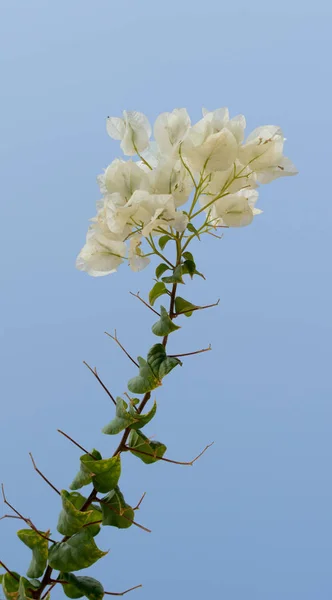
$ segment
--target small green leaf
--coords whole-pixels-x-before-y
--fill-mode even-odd
[[[164,235],[159,238],[159,245],[162,251],[164,249],[166,245],[172,238],[168,235]]]
[[[61,490],[62,505],[62,509],[59,516],[57,529],[63,536],[70,536],[78,532],[90,522],[91,522],[92,510],[89,510],[82,512],[78,509],[76,507],[72,500],[73,493],[70,493],[65,490]]]
[[[128,389],[133,393],[142,394],[151,391],[161,385],[161,381],[173,368],[179,364],[182,364],[179,359],[171,357],[167,357],[165,349],[162,344],[155,344],[149,351],[147,358],[147,361],[139,357],[140,370],[139,375],[131,379],[128,383]]]
[[[138,430],[139,431],[131,431],[128,441],[128,446],[132,449],[131,452],[139,458],[146,464],[151,464],[159,460],[166,453],[167,447],[163,444],[157,441],[152,441],[147,438],[142,432]]]
[[[92,480],[94,487],[98,492],[105,493],[113,489],[118,483],[121,473],[121,459],[120,455],[115,455],[117,456],[108,459],[94,460],[88,455],[84,455],[80,460],[84,463],[84,467],[89,471],[92,476]]]
[[[180,327],[175,324],[171,319],[168,314],[167,310],[163,306],[162,305],[160,309],[161,313],[160,319],[152,326],[152,332],[156,335],[162,337],[167,335],[174,331],[179,329]]]
[[[48,550],[48,541],[39,535],[36,531],[29,529],[22,529],[17,532],[19,539],[32,550],[32,559],[26,575],[32,578],[37,578],[42,576],[45,570],[47,564]],[[48,537],[50,533],[49,531],[45,532],[41,532],[44,536]]]
[[[157,406],[155,402],[149,413],[139,414],[134,407],[137,399],[134,399],[129,407],[129,411],[127,411],[128,405],[122,398],[117,397],[116,417],[103,429],[103,433],[113,435],[129,427],[136,428],[145,426],[156,414]],[[156,379],[150,368],[144,359],[137,359],[143,361],[144,365],[142,370],[140,369],[141,374],[132,380],[131,381],[142,379],[142,381],[138,383],[138,388],[141,384],[144,388],[149,386],[149,382]],[[141,391],[129,388],[133,393],[146,393]],[[145,371],[147,371],[146,379],[145,376]],[[105,492],[111,490],[104,490]]]
[[[91,600],[102,600],[104,593],[104,589],[101,583],[97,580],[93,578],[85,576],[77,576],[72,573],[61,573],[59,577],[60,581],[67,581],[68,583],[63,585],[63,590],[66,596],[70,598],[75,599],[80,598],[84,596]]]
[[[32,600],[33,598],[33,586],[31,582],[27,579],[24,577],[20,577],[18,593],[18,600]]]
[[[153,306],[156,300],[161,296],[168,293],[165,283],[161,282],[157,282],[150,291],[149,294],[149,302],[151,306]]]
[[[17,573],[12,571],[12,575],[8,573],[2,574],[2,586],[4,594],[7,600],[17,600],[18,596],[20,575]]]
[[[182,362],[178,358],[174,357],[168,357],[166,353],[165,347],[161,344],[155,344],[149,351],[147,358],[148,363],[156,377],[160,381],[174,368],[178,365],[182,365]]]
[[[86,528],[75,534],[66,541],[54,544],[49,551],[49,565],[54,569],[60,571],[68,572],[80,570],[89,567],[108,553],[100,550],[95,543],[92,533],[89,528]]]
[[[92,479],[91,474],[89,470],[85,468],[84,461],[84,457],[92,458],[88,454],[84,454],[81,458],[80,470],[75,477],[71,485],[70,484],[70,489],[75,490],[79,489],[83,487],[92,483]],[[93,449],[91,453],[97,460],[100,460],[102,457],[100,453],[97,450]]]
[[[189,274],[191,278],[191,280],[196,272],[196,265],[193,261],[189,260],[187,260],[183,263],[182,268],[183,274]]]
[[[175,310],[177,314],[179,314],[183,313],[185,317],[189,317],[191,316],[193,311],[189,309],[196,309],[197,307],[188,301],[179,296],[175,298]]]
[[[183,284],[184,282],[182,276],[182,267],[183,266],[179,265],[173,270],[173,274],[170,276],[163,277],[162,280],[163,282],[168,284],[172,283],[176,283]]]
[[[170,269],[170,268],[167,264],[163,263],[162,263],[158,265],[155,272],[157,279],[159,279],[163,273]]]
[[[103,516],[103,526],[114,526],[120,528],[127,528],[131,526],[134,519],[134,511],[125,501],[123,495],[118,487],[102,498],[103,502],[101,505]]]
[[[190,232],[195,233],[195,234],[198,238],[200,241],[200,237],[199,234],[197,230],[192,223],[188,223],[187,228]]]
[[[94,524],[88,529],[92,532],[93,536],[97,535],[100,531],[100,527],[95,523],[102,520],[101,509],[98,505],[91,503],[89,507],[88,513],[87,521],[86,526],[90,523]],[[87,498],[77,492],[70,492],[70,501],[76,509],[81,510],[87,500]]]
[[[187,251],[182,254],[184,255],[182,255],[185,260],[189,260],[193,262],[195,262],[193,257],[192,253],[191,253]]]

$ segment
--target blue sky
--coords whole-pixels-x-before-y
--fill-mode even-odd
[[[142,582],[145,589],[134,592],[132,598],[224,598],[228,600],[328,600],[331,596],[332,504],[331,463],[331,205],[329,184],[331,120],[330,36],[332,9],[328,2],[309,3],[257,0],[225,4],[216,0],[152,2],[64,0],[56,2],[2,0],[0,8],[1,70],[1,285],[1,366],[0,475],[10,500],[42,529],[56,526],[59,500],[32,471],[28,455],[31,450],[39,466],[59,489],[67,487],[77,467],[79,452],[55,432],[59,426],[86,446],[111,454],[116,442],[99,431],[112,415],[112,405],[82,363],[83,359],[95,366],[115,394],[121,393],[133,373],[132,365],[103,332],[114,329],[133,355],[144,354],[153,341],[150,329],[154,317],[127,292],[148,292],[153,270],[134,275],[124,266],[116,275],[96,280],[74,270],[75,258],[84,241],[88,218],[93,216],[98,193],[95,176],[119,154],[118,145],[105,134],[105,116],[120,114],[124,108],[143,111],[152,121],[160,112],[186,106],[193,119],[199,119],[201,107],[229,107],[232,114],[245,113],[249,130],[261,124],[281,124],[287,138],[286,151],[300,170],[299,177],[280,180],[261,188],[260,208],[265,211],[250,228],[228,231],[221,242],[211,238],[195,248],[196,261],[208,280],[193,283],[186,295],[195,302],[210,303],[221,297],[219,308],[195,315],[170,342],[174,352],[185,352],[212,344],[213,352],[185,359],[184,369],[174,372],[158,395],[159,411],[148,432],[168,445],[169,457],[187,461],[213,439],[216,443],[193,469],[160,464],[148,467],[132,457],[124,457],[122,487],[128,501],[134,504],[145,490],[147,495],[138,517],[154,531],[151,535],[134,528],[124,531],[106,529],[99,543],[111,553],[89,571],[104,582],[106,589],[117,591]],[[28,551],[15,536],[17,522],[8,520],[0,522],[0,560],[21,572],[28,564]]]

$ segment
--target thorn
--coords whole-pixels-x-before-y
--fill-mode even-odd
[[[75,445],[79,448],[86,454],[90,456],[93,460],[97,460],[95,456],[94,456],[89,452],[82,446],[67,434],[61,430],[59,429],[57,429],[58,432],[65,437]]]
[[[215,443],[213,442],[212,442],[205,447],[202,452],[191,461],[187,462],[177,461],[173,460],[163,457],[159,457],[155,456],[156,459],[159,460],[173,464],[181,465],[186,466],[193,466],[193,465],[207,450],[209,448]],[[138,450],[137,449],[132,447],[126,446],[126,449],[132,452],[145,455],[150,457],[152,456],[153,458],[153,454],[144,451]]]
[[[114,334],[114,336],[109,333],[105,331],[105,334],[115,341],[120,347],[129,359],[134,363],[137,368],[139,368],[139,364],[135,361],[125,349],[119,341],[117,337],[117,334],[115,329]]]
[[[93,370],[86,361],[83,361],[83,363],[91,372],[95,377],[105,391],[111,399],[115,406],[116,404],[116,402],[112,394],[111,393],[102,381],[97,372],[96,366]]]
[[[186,353],[173,355],[169,355],[169,357],[173,358],[184,357],[198,354],[206,352],[212,350],[212,347],[210,343],[209,346],[209,347],[197,351]]]
[[[158,316],[160,317],[161,316],[160,313],[150,306],[144,299],[140,297],[139,292],[136,293],[138,294],[135,294],[131,292],[129,292],[132,296],[137,298],[148,308],[154,313]]]
[[[31,459],[33,466],[35,470],[50,487],[59,495],[61,495],[59,491],[46,477],[37,467],[31,452],[30,451],[29,455]]]
[[[104,595],[122,596],[128,593],[129,592],[139,588],[143,587],[141,583],[140,585],[135,586],[131,588],[119,593],[113,592],[103,592],[106,594]]]

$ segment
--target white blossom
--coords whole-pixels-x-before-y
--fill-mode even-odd
[[[175,109],[171,112],[166,112],[159,115],[154,124],[154,136],[160,150],[167,155],[177,152],[178,147],[184,138],[191,124],[190,118],[185,108],[180,109]]]
[[[121,148],[126,156],[131,156],[143,151],[147,148],[151,134],[151,126],[146,116],[140,112],[134,111],[123,111],[123,118],[113,117],[108,117],[106,125],[108,134],[114,139],[121,140]]]
[[[102,233],[98,227],[92,226],[88,231],[86,242],[79,254],[76,260],[76,265],[77,269],[84,271],[93,276],[102,276],[110,274],[116,271],[118,267],[124,260],[126,253],[126,244]]]
[[[150,258],[144,255],[140,247],[142,242],[142,236],[138,234],[134,234],[130,239],[129,249],[128,254],[128,262],[131,269],[136,272],[140,271],[146,267],[150,262]]]
[[[197,173],[203,172],[210,173],[216,171],[222,171],[228,169],[234,162],[237,156],[238,150],[238,144],[232,132],[228,128],[223,128],[214,134],[213,124],[209,118],[209,114],[190,129],[182,145],[182,151],[183,155],[188,161],[191,168]]]

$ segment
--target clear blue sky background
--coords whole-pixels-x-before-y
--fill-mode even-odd
[[[115,395],[122,392],[134,366],[102,332],[114,329],[133,355],[144,354],[153,340],[150,328],[154,316],[128,294],[128,290],[148,292],[152,270],[133,275],[125,265],[117,275],[97,280],[74,270],[74,263],[99,194],[94,177],[118,154],[118,145],[105,135],[105,116],[119,115],[124,108],[144,111],[152,121],[159,112],[186,106],[194,120],[199,118],[202,104],[212,109],[227,105],[233,114],[245,113],[249,130],[261,124],[281,124],[287,137],[286,152],[298,166],[301,175],[262,187],[260,207],[265,211],[250,228],[228,231],[222,241],[209,238],[194,251],[207,280],[188,285],[187,298],[208,304],[221,297],[220,308],[198,314],[170,339],[172,352],[184,352],[212,344],[214,352],[185,360],[184,369],[174,372],[158,395],[159,412],[148,432],[167,444],[169,458],[188,460],[213,439],[215,445],[193,469],[162,464],[147,467],[130,455],[124,458],[122,487],[128,501],[134,503],[148,491],[138,519],[153,530],[152,535],[135,528],[123,531],[108,528],[100,537],[100,545],[111,553],[89,571],[104,582],[106,589],[117,591],[142,582],[145,590],[134,592],[136,598],[167,600],[173,598],[244,600],[330,600],[332,591],[331,376],[331,74],[329,58],[332,9],[328,2],[245,0],[235,2],[174,0],[157,1],[1,0],[1,56],[1,290],[1,366],[0,475],[10,500],[41,528],[55,528],[59,505],[57,496],[32,471],[27,451],[32,451],[40,467],[58,488],[67,487],[77,466],[80,453],[55,431],[60,426],[87,447],[96,446],[107,455],[115,448],[115,439],[101,435],[101,427],[112,418],[113,407],[81,361],[96,365]],[[19,572],[27,566],[29,553],[15,536],[17,521],[0,522],[0,559]]]

